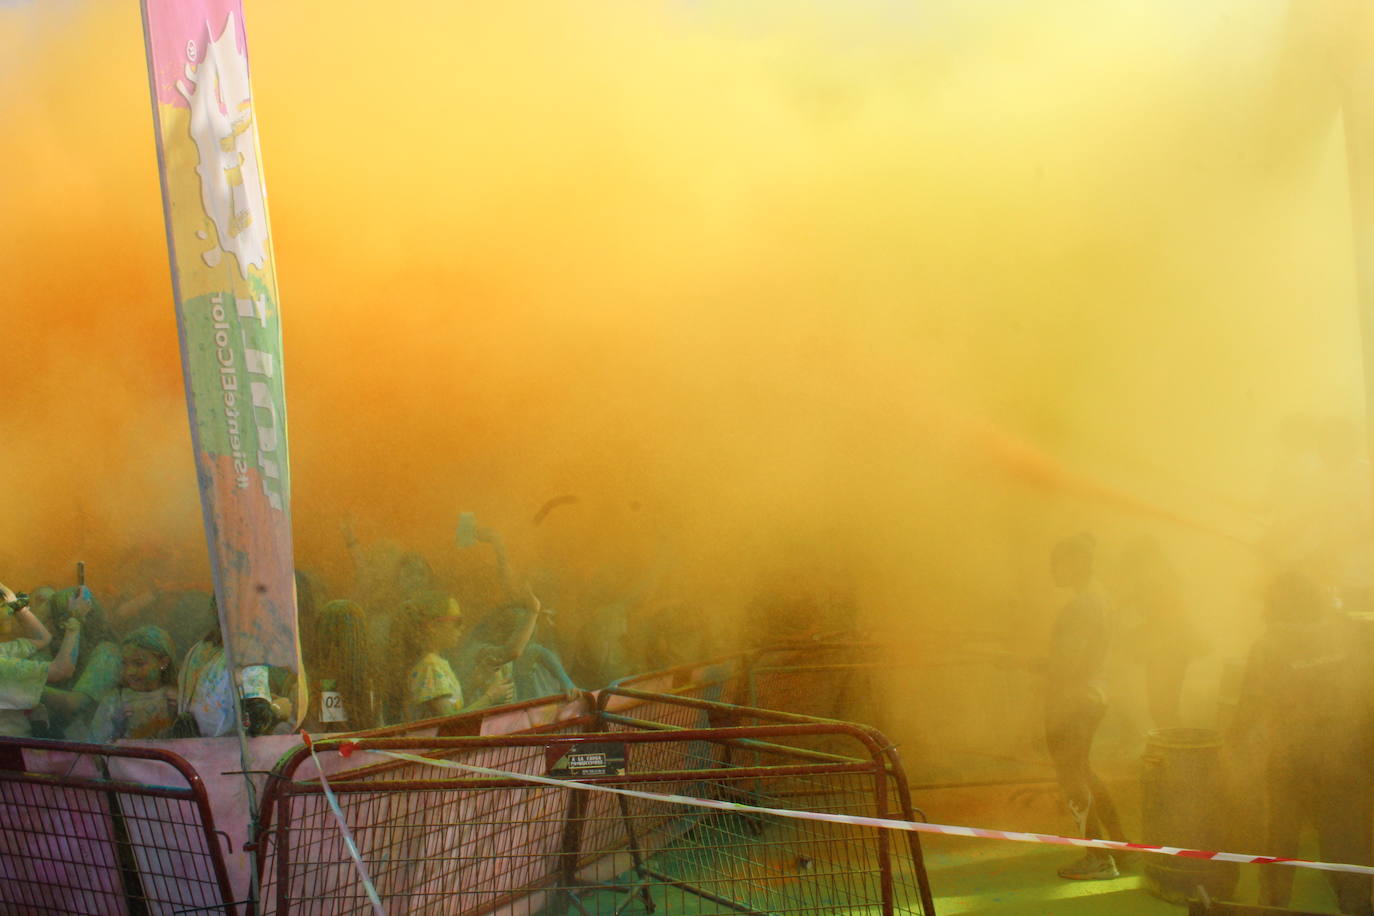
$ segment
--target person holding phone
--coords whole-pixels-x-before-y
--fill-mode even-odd
[[[80,639],[81,622],[90,605],[78,606],[72,610],[74,625],[64,626],[63,639],[52,662],[37,656],[51,644],[51,634],[27,606],[27,602],[6,586],[0,583],[0,736],[26,737],[32,734],[31,713],[44,699],[46,685],[70,678],[75,668]]]
[[[478,696],[466,703],[461,683],[444,654],[457,646],[462,636],[463,615],[457,601],[443,592],[429,591],[408,599],[403,603],[398,621],[398,638],[395,644],[403,664],[395,666],[390,691],[390,708],[401,711],[401,722],[448,715],[509,701],[514,687],[510,680],[499,676],[492,677]]]
[[[64,636],[63,648],[56,655],[52,672],[42,702],[49,715],[48,737],[63,738],[69,726],[81,731],[101,698],[118,686],[122,669],[122,658],[117,639],[107,622],[103,608],[86,586],[76,586],[56,592],[48,602],[54,629],[72,633],[73,639],[70,659],[64,653],[67,643]]]

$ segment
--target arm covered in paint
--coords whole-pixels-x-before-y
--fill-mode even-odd
[[[36,649],[41,650],[47,648],[51,642],[51,634],[41,621],[26,607],[15,614],[15,619],[26,632],[27,636],[34,642]]]
[[[534,633],[542,613],[550,613],[544,609],[540,600],[527,584],[526,589],[529,602],[527,610],[527,618],[518,630],[512,636],[505,646],[505,656],[502,661],[514,661],[523,655]]]
[[[21,627],[20,636],[30,639],[37,650],[45,649],[51,641],[51,635],[44,625],[37,618],[27,606],[14,612],[14,620]],[[14,591],[4,584],[0,582],[0,601],[11,603],[17,601],[18,597]]]
[[[81,631],[86,618],[93,606],[87,594],[73,598],[69,604],[70,616],[65,622],[62,642],[49,669],[48,684],[64,683],[76,674],[77,658],[80,649]]]

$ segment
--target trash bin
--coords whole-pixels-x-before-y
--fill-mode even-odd
[[[1225,835],[1225,791],[1221,761],[1222,742],[1218,732],[1208,729],[1173,728],[1150,731],[1143,760],[1142,787],[1143,793],[1142,842],[1149,844],[1217,851]],[[1181,857],[1168,857],[1146,854],[1143,867],[1146,888],[1151,894],[1173,903],[1184,904],[1203,887],[1212,899],[1225,900],[1233,896],[1238,877],[1237,864]]]

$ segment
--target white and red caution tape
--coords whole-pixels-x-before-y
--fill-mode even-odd
[[[1129,851],[1186,858],[1249,864],[1285,865],[1294,867],[1374,876],[1374,866],[1319,862],[1292,858],[1243,854],[1024,832],[1007,831],[801,810],[790,810],[755,806],[720,800],[669,794],[661,794],[503,770],[391,751],[368,748],[367,752],[419,764],[462,770],[470,773],[540,784],[627,796],[655,802],[721,810],[930,834],[1104,849],[1110,851]],[[358,748],[350,743],[340,745],[340,752],[346,756]]]
[[[302,732],[303,740],[316,766],[321,786],[328,805],[338,822],[347,851],[358,869],[362,885],[376,916],[387,916],[386,912],[374,884],[371,879],[365,862],[357,846],[344,813],[335,795],[330,787],[324,768],[316,753],[312,738],[308,733]]]

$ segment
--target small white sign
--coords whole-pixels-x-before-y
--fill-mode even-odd
[[[348,718],[341,694],[335,691],[321,691],[321,722],[328,723],[346,722]]]

